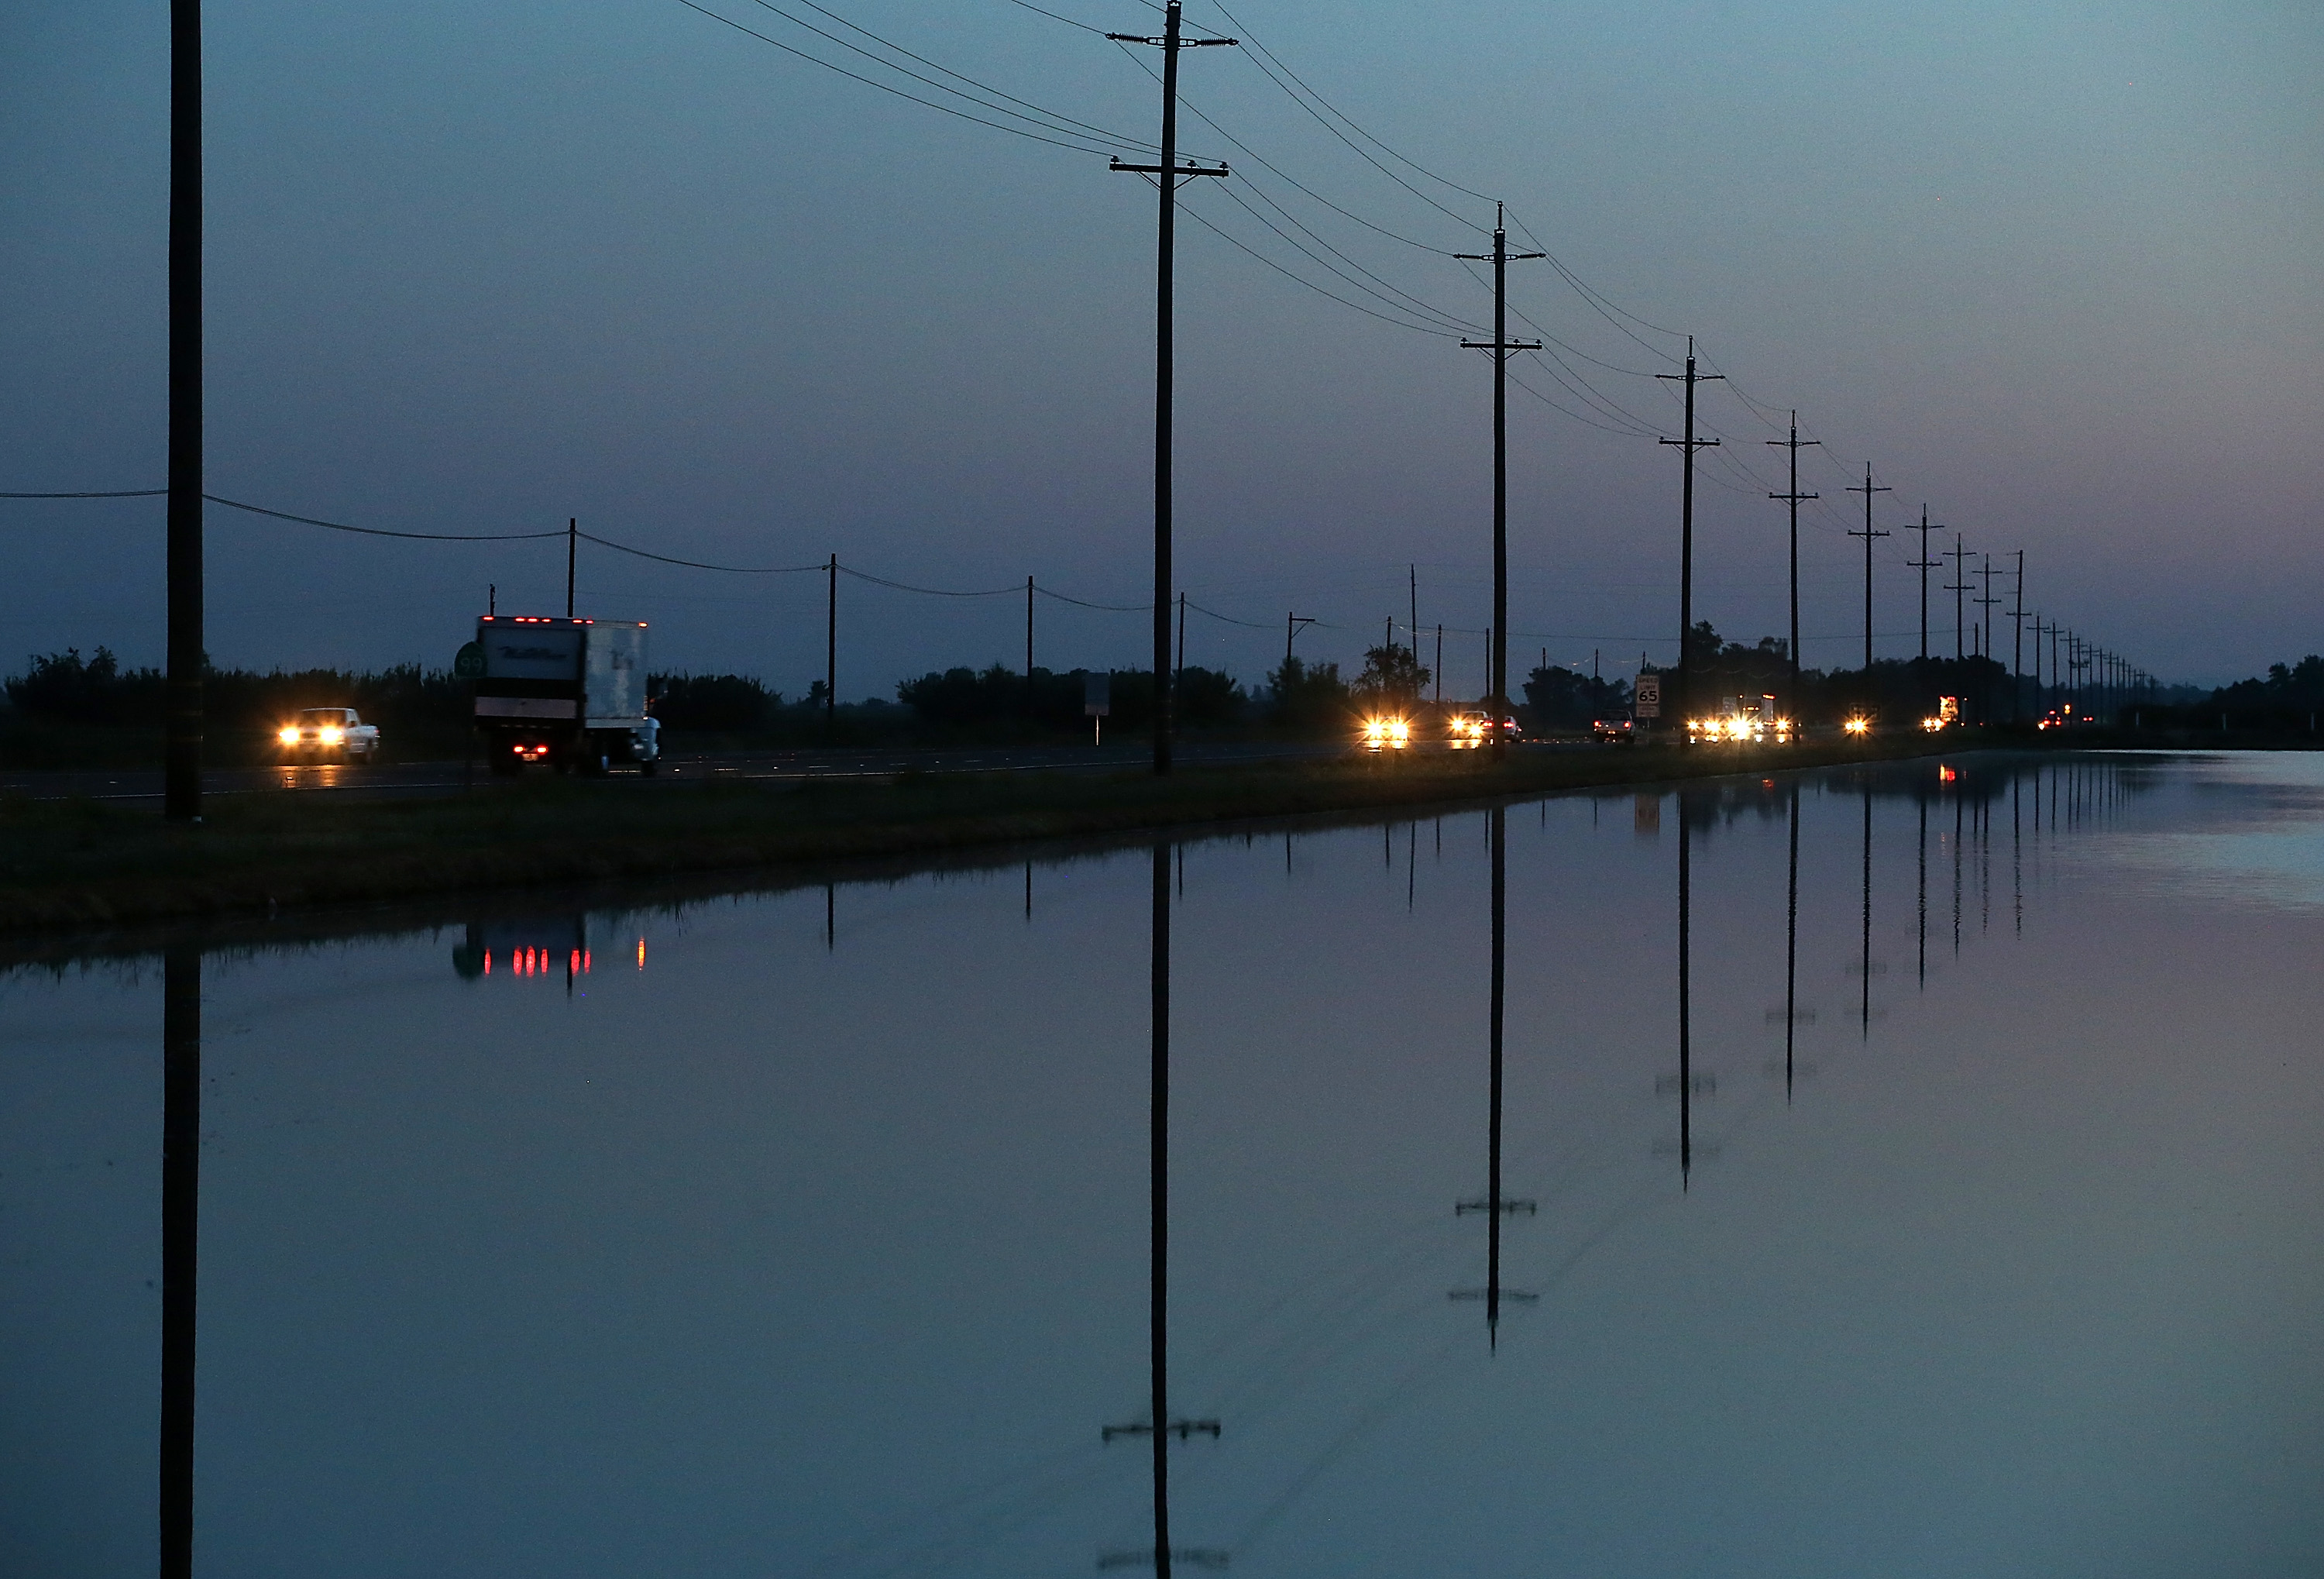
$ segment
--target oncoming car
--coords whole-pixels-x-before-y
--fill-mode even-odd
[[[381,743],[378,726],[364,723],[355,709],[346,707],[304,708],[277,730],[276,740],[286,756],[307,760],[336,759],[367,762],[375,760]]]
[[[1479,749],[1491,743],[1494,733],[1493,716],[1486,711],[1471,709],[1456,713],[1447,722],[1447,740],[1453,749]],[[1517,722],[1514,716],[1504,715],[1500,719],[1501,737],[1505,740],[1517,740],[1519,731]]]
[[[1405,750],[1410,743],[1412,733],[1409,721],[1398,716],[1376,716],[1365,719],[1360,737],[1365,749],[1373,753]]]

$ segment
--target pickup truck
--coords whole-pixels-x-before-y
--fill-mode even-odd
[[[308,761],[335,758],[348,762],[362,761],[367,763],[375,761],[381,745],[378,726],[363,722],[355,709],[348,707],[304,708],[277,729],[276,740],[287,758]]]

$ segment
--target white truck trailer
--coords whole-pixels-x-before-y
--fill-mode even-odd
[[[530,763],[545,762],[558,771],[603,773],[623,762],[652,774],[659,761],[659,722],[650,716],[647,691],[646,623],[540,616],[484,616],[477,623],[474,718],[493,771],[513,775]]]

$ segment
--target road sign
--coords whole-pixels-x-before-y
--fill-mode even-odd
[[[456,679],[472,680],[484,678],[486,670],[486,659],[484,651],[480,643],[471,641],[459,648],[453,663],[453,674]]]
[[[1102,717],[1110,716],[1110,672],[1089,672],[1084,674],[1084,715],[1093,717]]]
[[[1641,674],[1634,683],[1634,717],[1640,720],[1659,717],[1661,710],[1660,674]]]

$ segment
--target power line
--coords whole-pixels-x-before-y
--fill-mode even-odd
[[[785,42],[690,0],[677,0],[678,4],[796,57],[877,89],[950,115],[1040,143],[1092,154],[1110,152],[1104,146],[1090,146],[1088,142],[1043,134],[983,117],[919,96],[847,69]],[[930,84],[962,97],[970,97],[938,84]],[[1028,116],[1016,115],[1017,119],[1040,125]],[[1001,114],[1013,114],[991,106],[983,106]],[[1050,126],[1046,129],[1056,132],[1065,128]]]
[[[1039,116],[1087,132],[1133,149],[1149,148],[1153,144],[1049,110],[928,60],[846,19],[813,0],[794,0],[844,27],[870,39],[885,49],[971,86],[984,93],[1034,112]],[[752,0],[755,4],[818,35],[877,62],[880,58],[789,14],[770,0]],[[878,61],[892,69],[899,70],[943,91],[960,93],[886,61]]]
[[[1261,42],[1252,38],[1245,25],[1222,4],[1217,7],[1249,42],[1254,53],[1274,62],[1285,74],[1350,127],[1388,155],[1417,172],[1453,190],[1482,201],[1495,200],[1486,195],[1464,187],[1424,167],[1384,143],[1347,116],[1298,77]]]
[[[418,540],[453,541],[493,541],[526,540],[567,536],[563,531],[492,534],[458,534],[415,532],[352,525],[278,511],[205,493],[200,496],[208,502],[259,515],[355,534]]]
[[[170,490],[163,488],[144,490],[58,492],[14,492],[0,493],[0,499],[30,500],[69,500],[165,496]]]

